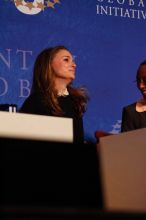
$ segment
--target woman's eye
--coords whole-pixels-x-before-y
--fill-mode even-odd
[[[64,61],[68,62],[70,60],[68,58],[64,58]]]
[[[146,86],[146,78],[141,78],[143,79],[137,79],[137,83],[138,85],[142,83],[144,83]]]

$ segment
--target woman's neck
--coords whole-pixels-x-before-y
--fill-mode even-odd
[[[136,107],[136,111],[138,112],[142,112],[146,111],[146,99],[144,97],[142,98],[138,101],[137,100]]]
[[[68,85],[70,82],[67,80],[60,78],[56,78],[55,83],[55,90],[56,88],[57,92],[64,91],[66,90]]]
[[[58,96],[65,96],[69,94],[67,89],[68,83],[62,80],[56,80],[55,83],[55,88],[57,91]]]

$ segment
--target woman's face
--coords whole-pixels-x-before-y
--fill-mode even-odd
[[[146,99],[146,65],[142,65],[140,68],[137,80],[137,85],[142,94],[145,99]]]
[[[51,65],[53,70],[55,74],[55,78],[58,78],[67,80],[68,82],[72,82],[70,81],[74,80],[75,76],[75,71],[76,65],[74,61],[73,57],[70,52],[64,49],[60,49],[62,50],[59,50],[53,59]]]

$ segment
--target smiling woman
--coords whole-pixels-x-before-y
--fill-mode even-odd
[[[127,131],[138,129],[146,127],[146,60],[139,65],[136,76],[136,79],[137,87],[140,91],[142,95],[142,98],[136,102],[123,108],[122,117],[122,123],[121,130],[122,132]]]
[[[85,111],[88,98],[86,89],[81,87],[82,88],[73,88],[72,83],[75,78],[75,73],[76,65],[74,61],[73,56],[67,48],[63,46],[57,46],[52,48],[48,48],[42,51],[38,56],[36,60],[34,65],[33,82],[30,95],[25,101],[21,107],[20,112],[27,113],[43,115],[55,116],[71,118],[73,119],[74,141],[76,143],[84,143],[84,137],[83,120],[82,118]]]

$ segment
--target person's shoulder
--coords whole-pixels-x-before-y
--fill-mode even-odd
[[[19,108],[19,112],[30,112],[30,114],[32,110],[33,112],[33,110],[36,106],[38,102],[37,100],[38,98],[39,97],[35,96],[35,94],[30,94],[24,101],[20,109]]]
[[[123,107],[123,111],[133,111],[134,110],[135,111],[136,106],[136,102],[135,102],[133,103],[132,103]]]
[[[29,95],[25,100],[25,101],[32,102],[38,101],[42,100],[42,98],[40,94],[38,93],[33,93]]]
[[[135,107],[136,106],[136,102],[129,104],[125,106],[124,107],[124,108],[128,108]]]
[[[30,94],[24,101],[24,103],[30,103],[35,101],[36,100],[36,96],[34,94]]]

